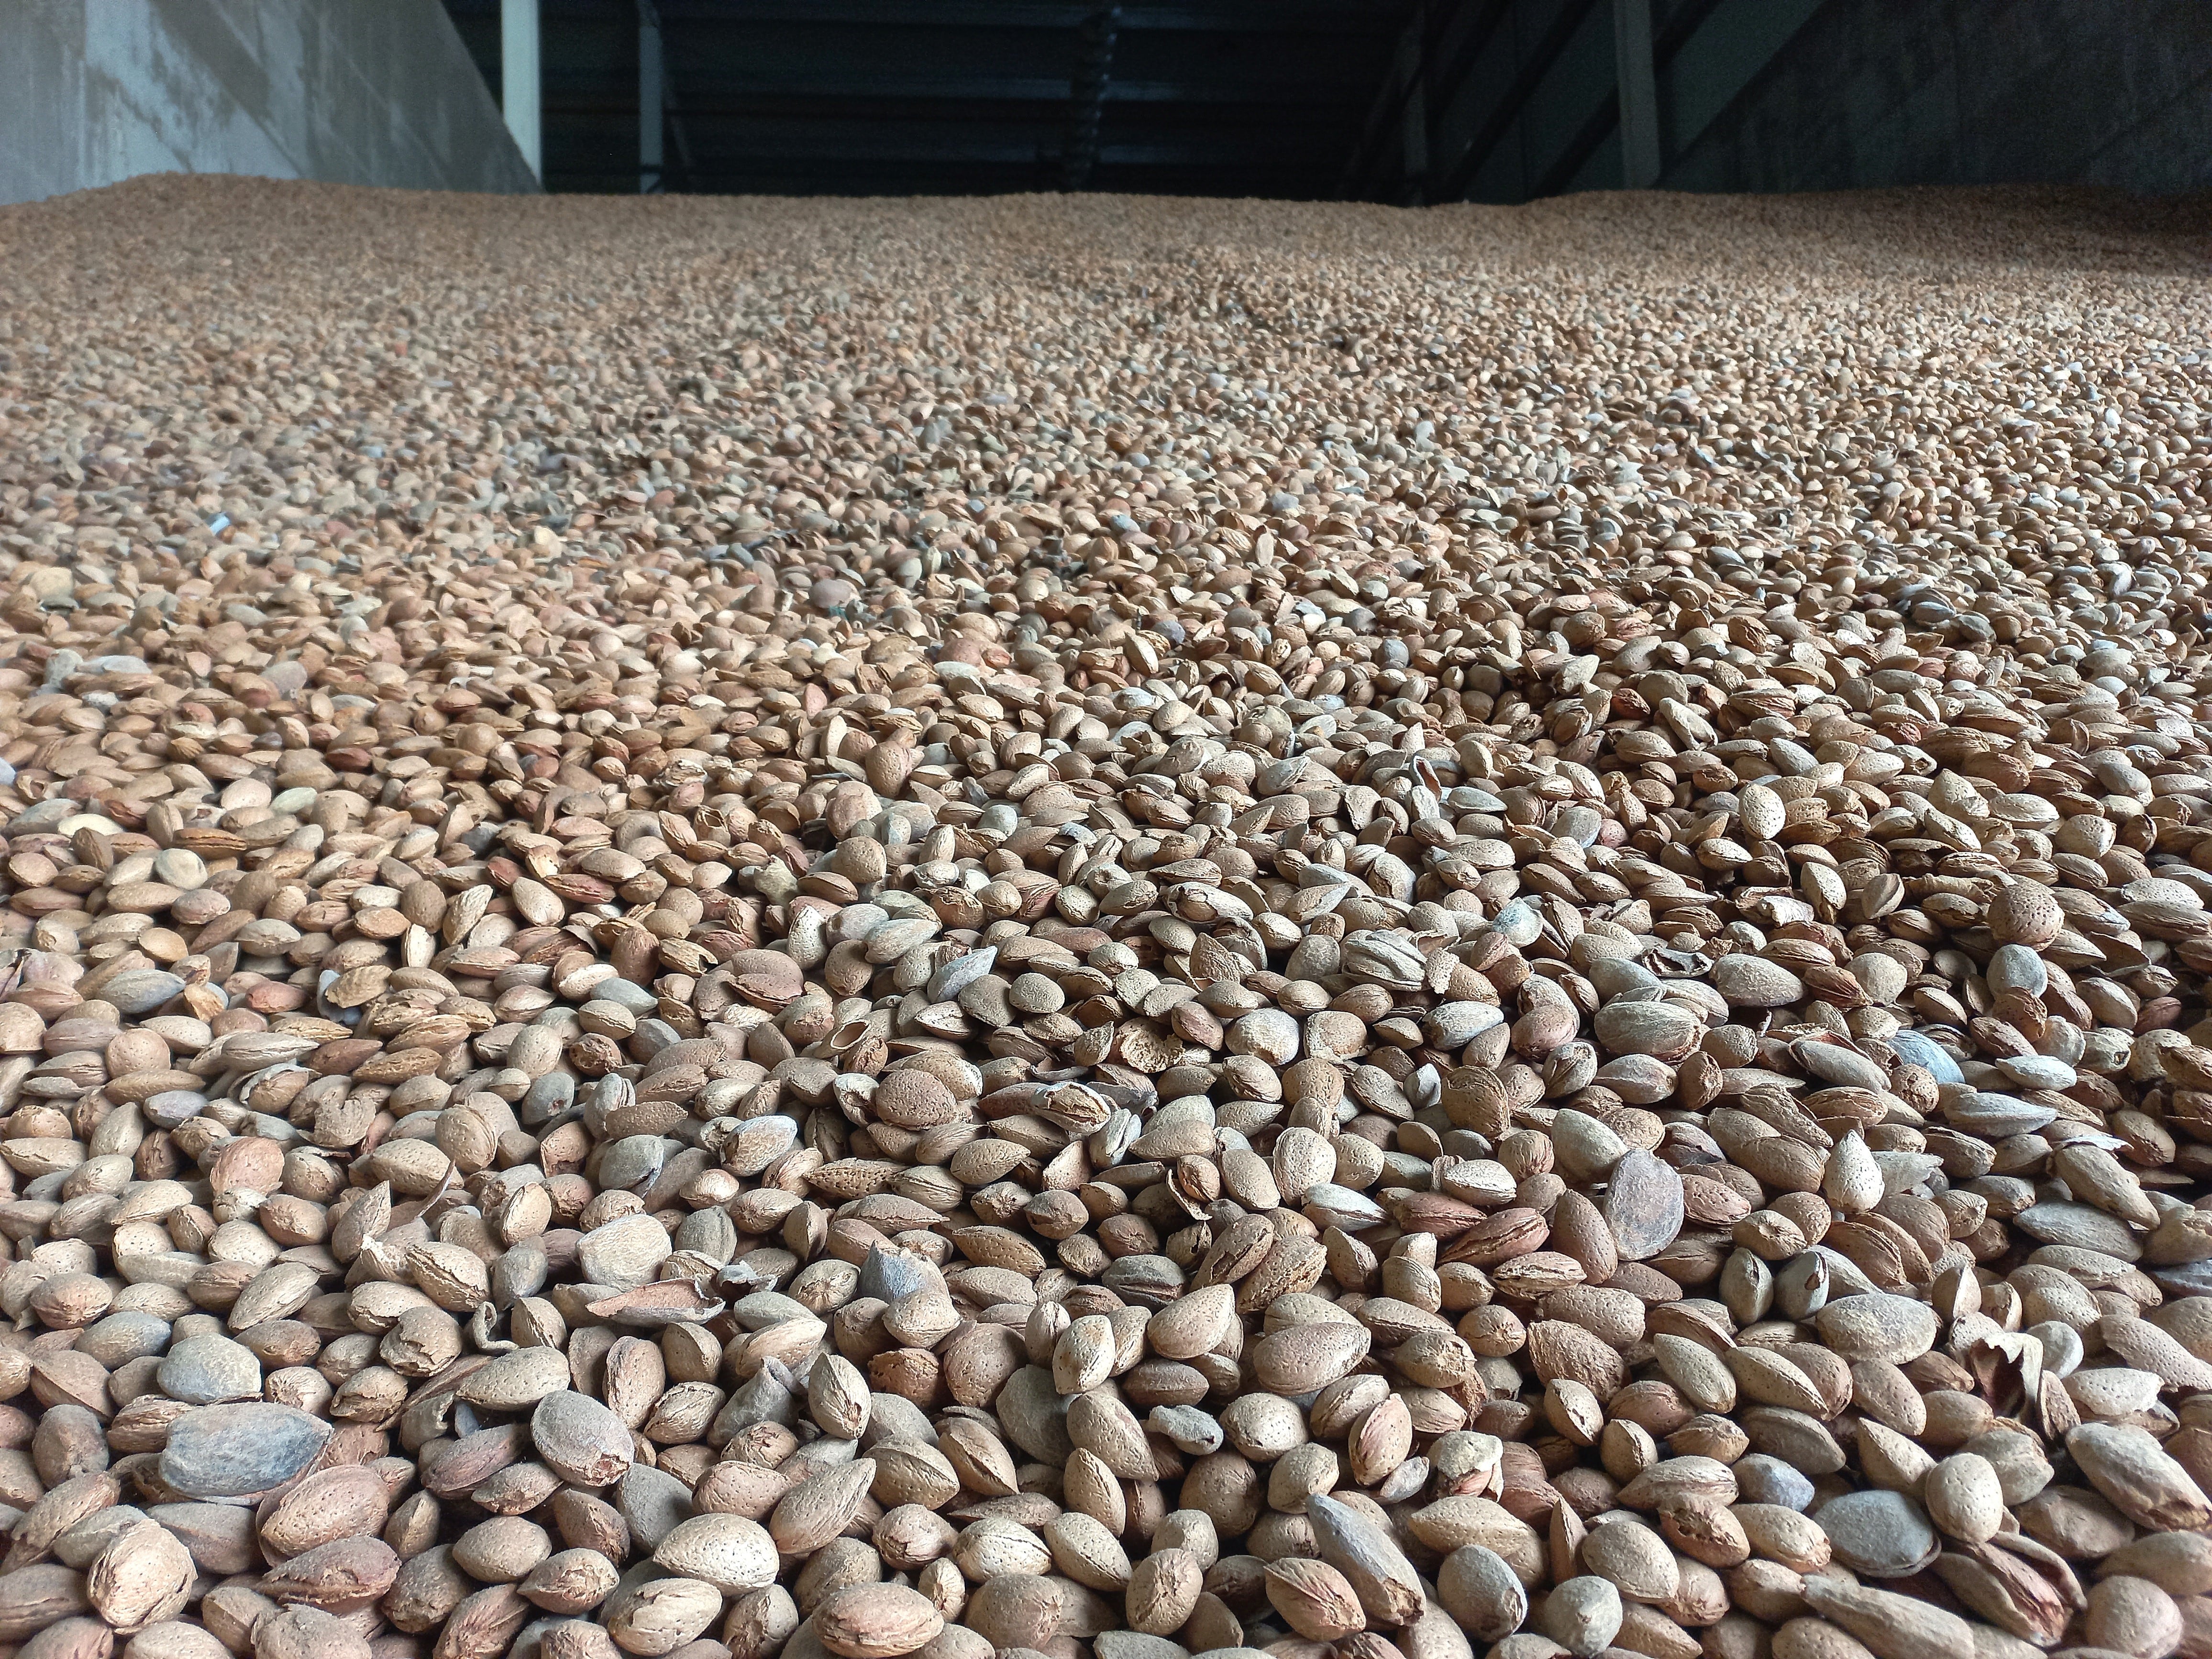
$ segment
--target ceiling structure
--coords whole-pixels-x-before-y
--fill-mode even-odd
[[[1091,0],[539,0],[544,183],[553,191],[870,195],[963,194],[1066,190],[1395,202],[1516,201],[1571,190],[1651,184],[1818,9],[1821,0],[1182,0],[1114,6]],[[501,0],[445,0],[464,40],[496,94],[501,83]]]

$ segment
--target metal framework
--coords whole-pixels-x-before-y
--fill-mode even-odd
[[[1631,189],[1648,189],[1657,184],[1662,167],[1658,107],[1652,33],[1651,0],[1613,0],[1614,42],[1624,185]]]
[[[500,23],[501,106],[504,121],[533,173],[543,180],[541,50],[538,0],[501,0]]]
[[[876,192],[1118,189],[1422,202],[1519,198],[1595,185],[1652,188],[1825,0],[1190,0],[1116,6],[1105,0],[443,0],[501,98],[518,143],[553,188]]]
[[[645,194],[658,193],[663,186],[665,123],[666,115],[661,21],[654,0],[638,0],[638,41],[639,191]]]
[[[1492,105],[1487,116],[1445,173],[1437,200],[1463,200],[1492,153],[1519,119],[1525,106],[1549,70],[1597,3],[1597,0],[1561,0],[1551,23],[1504,93]]]
[[[1077,64],[1070,82],[1068,125],[1062,164],[1061,189],[1074,192],[1087,188],[1098,156],[1103,104],[1110,79],[1121,9],[1108,5],[1092,13],[1081,25]]]
[[[1344,195],[1377,200],[1445,201],[1465,198],[1508,143],[1526,141],[1518,198],[1534,198],[1589,185],[1649,188],[1663,183],[1670,160],[1687,150],[1726,105],[1749,86],[1822,3],[1822,0],[1610,0],[1607,78],[1565,75],[1563,59],[1594,22],[1598,0],[1431,0],[1409,21],[1391,66],[1382,76],[1339,181]],[[1544,143],[1528,137],[1530,118],[1540,111],[1553,137]],[[1617,139],[1619,164],[1594,169],[1600,151]]]

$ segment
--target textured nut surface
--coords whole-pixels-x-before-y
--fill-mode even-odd
[[[0,233],[0,1640],[33,1659],[462,1659],[720,1651],[744,1659],[1187,1659],[1189,1655],[1506,1659],[1910,1659],[2079,1647],[2151,1659],[2208,1647],[2212,1487],[2212,665],[2204,624],[2211,538],[2202,227],[2150,205],[2036,194],[1730,202],[1642,192],[1499,211],[1020,197],[969,202],[471,201],[198,177],[8,210]]]

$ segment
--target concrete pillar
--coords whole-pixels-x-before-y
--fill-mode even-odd
[[[664,164],[664,118],[665,109],[663,47],[660,21],[653,0],[639,0],[639,159],[641,193],[657,193],[662,189]]]
[[[543,181],[539,0],[501,0],[502,111],[507,126],[530,167],[532,174]]]
[[[1650,0],[1614,0],[1614,36],[1619,90],[1624,187],[1630,189],[1649,189],[1656,185],[1662,170]]]

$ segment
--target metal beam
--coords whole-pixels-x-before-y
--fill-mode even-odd
[[[638,0],[638,42],[639,191],[645,194],[659,193],[664,184],[665,97],[663,64],[663,40],[659,17],[653,0]]]
[[[689,137],[684,107],[672,80],[663,74],[663,97],[668,133],[674,145],[681,173],[687,178],[694,170],[694,157]]]
[[[1402,169],[1411,137],[1407,113],[1418,102],[1421,172],[1426,172],[1429,125],[1427,88],[1431,82],[1430,65],[1436,61],[1455,15],[1465,8],[1469,0],[1437,0],[1433,5],[1417,0],[1405,31],[1401,34],[1394,58],[1385,70],[1358,137],[1346,163],[1340,193],[1349,199],[1364,198],[1363,183],[1372,167],[1386,167],[1395,150]]]
[[[1385,69],[1378,84],[1359,134],[1346,161],[1340,182],[1340,193],[1347,198],[1357,198],[1370,155],[1375,151],[1393,123],[1398,120],[1406,103],[1406,88],[1402,77],[1404,38],[1401,36],[1400,52]],[[1419,15],[1408,27],[1409,31],[1420,26]]]
[[[1654,43],[1655,104],[1659,170],[1652,182],[1661,182],[1715,118],[1747,87],[1818,9],[1823,0],[1689,0],[1677,7]],[[1598,105],[1577,134],[1535,178],[1529,194],[1536,198],[1603,181],[1583,179],[1584,169],[1604,141],[1621,127],[1622,100],[1609,97]]]
[[[1531,199],[1563,193],[1571,188],[1593,155],[1620,126],[1620,111],[1618,97],[1605,97],[1546,171],[1540,173],[1528,193]]]
[[[1437,5],[1431,13],[1431,27],[1419,54],[1425,69],[1423,82],[1425,126],[1430,132],[1449,106],[1457,89],[1479,61],[1510,9],[1511,0],[1460,0],[1454,5]],[[1399,82],[1395,76],[1386,79],[1383,94],[1356,152],[1354,167],[1348,170],[1344,195],[1362,197],[1361,182],[1370,170],[1368,156],[1376,142],[1386,140],[1393,126],[1399,123],[1413,88]],[[1443,51],[1456,22],[1471,13],[1472,20],[1448,55]],[[1431,200],[1449,200],[1431,188],[1424,193]],[[1433,170],[1433,143],[1429,159]],[[1374,153],[1388,155],[1388,148]]]
[[[1117,6],[1105,6],[1092,13],[1079,30],[1079,46],[1069,84],[1067,130],[1062,154],[1061,189],[1069,192],[1086,189],[1098,154],[1103,100],[1109,84],[1120,10]]]
[[[1824,0],[1719,0],[1666,67],[1665,154],[1677,161],[1686,155],[1715,119],[1753,83],[1822,5]]]
[[[1401,39],[1398,56],[1399,79],[1407,90],[1401,118],[1401,143],[1405,205],[1419,205],[1425,198],[1428,157],[1426,101],[1423,80],[1425,8],[1417,3],[1413,18]]]
[[[1564,0],[1555,18],[1504,93],[1492,105],[1490,114],[1447,173],[1433,199],[1443,201],[1462,200],[1497,145],[1512,128],[1530,98],[1595,6],[1596,0]]]
[[[954,179],[943,173],[844,163],[830,169],[749,168],[743,171],[710,170],[698,174],[696,188],[702,193],[760,195],[807,194],[862,196],[1036,193],[1036,163],[1033,159],[1003,167],[965,167]],[[1223,168],[1209,165],[1129,172],[1116,188],[1147,194],[1259,198],[1288,200],[1332,200],[1326,190],[1314,191],[1311,169]],[[599,175],[580,173],[556,175],[569,180],[597,179]]]
[[[691,112],[693,120],[711,128],[738,127],[736,134],[718,131],[701,139],[708,160],[697,178],[742,171],[715,158],[726,155],[750,168],[818,163],[865,163],[915,167],[979,165],[1036,167],[1052,156],[1050,135],[1026,137],[969,131],[954,125],[921,132],[858,130],[847,133],[760,131],[739,125],[744,117],[718,118],[709,112]],[[1206,141],[1101,143],[1094,167],[1176,167],[1306,170],[1327,160],[1316,143],[1287,143],[1275,134],[1236,135],[1234,143]],[[619,171],[618,161],[606,171]]]
[[[1602,100],[1580,131],[1537,180],[1531,195],[1538,197],[1560,193],[1573,187],[1595,154],[1620,125],[1620,107],[1618,98]],[[1671,68],[1687,41],[1692,38],[1722,0],[1682,0],[1674,9],[1664,29],[1656,32],[1655,47],[1656,82],[1665,92],[1659,102],[1663,112],[1672,96]],[[1667,149],[1663,130],[1661,136],[1662,166]]]
[[[1613,0],[1614,42],[1624,188],[1640,191],[1656,185],[1662,170],[1657,92],[1654,57],[1650,0]]]
[[[716,95],[746,100],[787,99],[818,103],[826,100],[1024,102],[1064,106],[1070,97],[1071,80],[1021,76],[970,76],[882,75],[857,71],[853,74],[757,80],[715,76],[713,83]],[[1256,82],[1241,84],[1216,81],[1136,81],[1109,78],[1100,90],[1101,101],[1109,104],[1175,104],[1221,106],[1341,106],[1350,101],[1346,89],[1338,82]]]
[[[504,121],[534,176],[543,179],[542,127],[538,0],[501,0],[501,107]]]
[[[819,172],[775,170],[709,171],[696,175],[693,187],[700,191],[739,195],[853,197],[867,196],[1031,194],[1037,189],[1034,160],[1018,167],[996,170],[969,169],[950,179],[945,174],[847,166]],[[1213,199],[1243,198],[1287,201],[1335,200],[1328,189],[1328,179],[1308,167],[1274,172],[1195,167],[1129,174],[1121,187],[1147,194]],[[594,191],[620,186],[621,180],[588,173],[556,173],[554,187]]]
[[[884,27],[1076,29],[1097,9],[1092,4],[1031,0],[660,0],[667,20],[750,25],[764,23]],[[1397,8],[1331,0],[1239,0],[1233,3],[1123,6],[1119,27],[1123,33],[1278,33],[1287,31],[1376,36],[1394,33],[1402,12]]]
[[[1003,173],[1001,183],[1033,192],[1039,157],[1036,149],[1008,147],[977,153],[920,158],[897,152],[780,155],[712,157],[691,177],[697,181],[816,177],[831,184],[860,177],[896,174],[930,182],[930,194],[944,194],[946,167],[957,168],[963,178]],[[1133,172],[1188,173],[1194,177],[1225,178],[1271,177],[1288,186],[1325,182],[1307,156],[1240,156],[1225,160],[1209,152],[1174,153],[1144,146],[1103,146],[1097,166],[1102,171],[1126,168]],[[564,176],[605,176],[586,167],[560,170]],[[1303,199],[1334,199],[1324,191]]]

